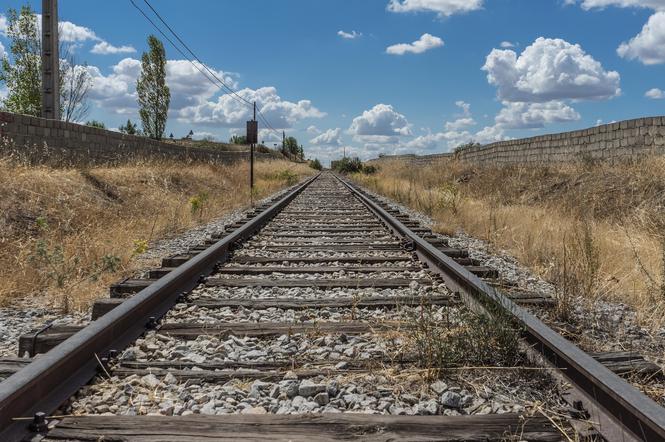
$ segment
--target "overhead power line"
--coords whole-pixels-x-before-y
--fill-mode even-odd
[[[165,33],[133,0],[129,0],[132,4],[144,17],[164,38],[198,71],[209,81],[218,88],[222,89],[215,81],[214,79],[210,78],[208,74],[198,65],[186,55],[180,47],[167,35]],[[245,103],[241,101],[242,104],[246,104]]]
[[[144,2],[159,20],[191,56],[186,55],[181,47],[178,46],[133,0],[129,0],[132,4],[160,34],[189,62],[209,81],[224,93],[240,103],[249,107],[253,107],[254,103],[248,100],[239,94],[204,63],[175,31],[151,4],[148,0],[143,0]],[[260,109],[257,109],[258,117],[265,125],[269,129],[279,136],[282,134],[272,126]],[[198,62],[198,65],[194,62]]]
[[[192,56],[197,61],[218,81],[221,85],[233,95],[237,97],[244,102],[249,105],[253,105],[253,103],[247,100],[241,96],[221,79],[217,76],[215,72],[211,71],[181,38],[173,29],[162,17],[159,13],[151,4],[148,0],[144,0],[144,2],[153,12],[157,17],[171,33],[183,46]]]

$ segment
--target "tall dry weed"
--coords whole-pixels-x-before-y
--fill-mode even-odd
[[[665,247],[662,233],[665,229],[665,157],[650,157],[640,161],[617,164],[586,162],[575,164],[536,166],[478,167],[465,163],[443,159],[426,166],[413,167],[402,161],[381,162],[378,172],[370,178],[360,175],[353,177],[361,184],[412,208],[429,214],[437,222],[436,230],[450,235],[460,229],[474,236],[486,239],[493,247],[508,250],[524,264],[556,284],[561,297],[561,316],[568,315],[573,296],[592,300],[600,298],[626,303],[635,309],[645,325],[657,326],[665,322]],[[429,202],[431,193],[439,193],[441,203],[433,208]],[[456,190],[452,201],[445,194],[452,185]]]
[[[94,299],[105,294],[107,285],[120,277],[130,275],[146,262],[139,259],[151,241],[173,235],[239,208],[247,207],[250,203],[248,165],[244,163],[229,165],[198,163],[187,164],[164,161],[139,161],[118,167],[58,168],[20,164],[6,157],[0,160],[0,293],[0,302],[7,302],[22,296],[44,294],[56,307],[65,309],[84,308]],[[307,166],[284,161],[262,162],[256,163],[256,198],[262,198],[313,172]]]

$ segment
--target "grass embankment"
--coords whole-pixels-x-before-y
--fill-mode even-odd
[[[473,236],[487,240],[493,248],[506,250],[530,268],[556,285],[559,299],[557,311],[563,320],[568,315],[571,297],[580,295],[589,300],[604,299],[625,303],[634,308],[643,324],[657,327],[665,324],[665,158],[655,157],[631,164],[583,164],[552,166],[477,167],[450,160],[441,160],[428,166],[411,167],[402,162],[383,162],[375,175],[355,174],[354,179],[366,187],[430,216],[437,222],[435,229],[442,233],[453,234],[460,229]]]
[[[224,143],[216,141],[206,140],[193,140],[181,139],[174,142],[177,145],[185,147],[189,147],[209,149],[213,149],[228,152],[249,152],[251,148],[247,145],[243,145]],[[270,153],[276,151],[264,145],[257,145],[255,152],[264,153]]]
[[[130,274],[140,266],[137,257],[146,250],[150,241],[172,235],[249,205],[248,164],[223,165],[147,162],[116,167],[96,167],[85,169],[64,169],[19,166],[0,160],[0,289],[0,302],[5,303],[26,295],[46,294],[56,309],[84,308],[94,299],[107,293],[107,285],[122,276]],[[305,165],[282,161],[256,162],[256,180],[255,199],[263,198],[315,172]]]

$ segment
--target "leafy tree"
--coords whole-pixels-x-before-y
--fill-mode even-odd
[[[287,137],[284,142],[283,153],[284,155],[291,156],[298,158],[302,158],[304,155],[302,146],[299,145],[297,139],[294,137]]]
[[[14,64],[10,64],[8,56],[4,56],[0,64],[0,80],[6,84],[9,93],[2,103],[3,107],[6,111],[35,116],[41,116],[41,43],[37,24],[36,15],[29,5],[25,5],[19,12],[11,8],[7,10],[7,26],[6,35],[10,41],[9,52],[11,53]]]
[[[170,101],[170,91],[166,83],[166,56],[163,44],[158,38],[151,34],[148,38],[149,52],[142,53],[142,64],[141,72],[137,81],[137,90],[140,116],[144,133],[151,138],[160,140],[164,134]]]
[[[137,126],[138,125],[134,123],[129,119],[128,119],[126,124],[124,125],[119,127],[119,131],[126,134],[133,135],[139,135],[139,131]]]
[[[310,164],[310,167],[316,170],[320,170],[319,171],[323,169],[323,167],[321,163],[318,159],[313,159],[315,160],[310,161],[309,166]]]
[[[100,121],[96,120],[90,120],[85,123],[88,126],[102,129],[106,129],[106,127],[104,123]]]
[[[7,14],[8,18],[7,36],[11,41],[10,48],[13,64],[10,63],[9,57],[4,57],[0,62],[0,80],[6,84],[9,94],[2,104],[7,111],[37,116],[41,116],[41,44],[37,14],[28,6],[23,6],[19,12],[13,9],[9,9]],[[78,65],[69,46],[62,45],[60,49],[61,57],[59,83],[61,118],[65,121],[81,121],[88,115],[90,108],[87,98],[89,91],[92,86],[92,79],[86,64]]]
[[[232,144],[243,145],[248,144],[247,141],[246,136],[242,135],[234,135],[230,138],[229,143]]]

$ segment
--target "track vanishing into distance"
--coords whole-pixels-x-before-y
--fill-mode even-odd
[[[587,355],[523,309],[520,305],[546,303],[548,299],[508,298],[493,287],[496,272],[473,261],[464,250],[452,248],[426,228],[332,173],[322,173],[287,191],[188,254],[169,257],[145,279],[126,280],[111,287],[111,298],[96,303],[89,326],[45,327],[21,338],[19,353],[38,357],[0,360],[0,373],[8,376],[0,385],[0,440],[9,441],[32,437],[73,441],[114,440],[158,441],[171,440],[235,440],[490,441],[509,440],[554,441],[567,440],[560,430],[575,430],[583,437],[616,441],[665,441],[665,415],[662,409],[600,362],[620,362],[620,357]],[[515,332],[513,342],[502,342],[496,337],[507,323]],[[505,357],[512,344],[520,349],[518,362],[507,366]],[[464,357],[476,355],[482,351],[482,365],[464,365]],[[464,353],[448,367],[440,364],[452,351]],[[474,336],[479,342],[463,342],[455,336]],[[495,353],[486,351],[494,341],[500,344]],[[476,313],[490,319],[478,323]]]

